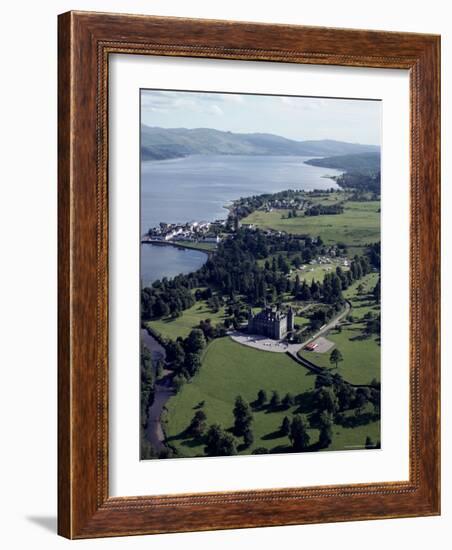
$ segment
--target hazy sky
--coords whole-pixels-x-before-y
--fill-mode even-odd
[[[306,140],[331,139],[356,143],[380,145],[380,119],[381,101],[317,98],[214,93],[141,90],[142,122],[147,125],[168,128],[211,128],[219,130],[246,133],[258,132],[271,133],[297,140]]]

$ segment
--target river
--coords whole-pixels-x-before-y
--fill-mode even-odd
[[[164,369],[162,378],[157,382],[155,382],[155,391],[153,404],[148,411],[148,423],[146,435],[148,440],[156,451],[159,452],[165,449],[164,440],[165,438],[160,419],[163,410],[167,402],[174,393],[172,385],[172,372]],[[141,328],[141,341],[151,351],[154,378],[156,375],[156,367],[159,359],[165,359],[166,355],[165,349],[161,345],[154,337],[149,334],[147,330]]]
[[[144,161],[141,165],[141,234],[163,222],[211,221],[226,218],[227,214],[226,206],[238,198],[257,194],[277,192],[288,189],[301,189],[305,190],[337,188],[337,184],[329,178],[341,174],[337,170],[307,165],[304,161],[312,157],[221,155],[195,155],[183,158],[161,161]],[[183,250],[172,247],[160,247],[143,244],[141,248],[141,280],[145,285],[165,276],[171,277],[181,273],[188,273],[197,269],[207,260],[207,254],[193,250]]]

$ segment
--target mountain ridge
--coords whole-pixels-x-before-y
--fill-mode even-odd
[[[146,160],[161,160],[184,157],[195,154],[217,155],[290,156],[299,156],[322,157],[363,153],[380,152],[379,146],[345,142],[330,139],[297,141],[270,133],[237,133],[206,128],[189,129],[185,128],[169,128],[153,127],[142,124],[141,129],[141,159]]]

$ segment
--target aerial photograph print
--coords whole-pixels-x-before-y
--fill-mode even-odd
[[[144,89],[140,90],[140,264],[140,438],[140,460],[337,451],[375,452],[381,448],[380,421],[380,300],[381,100]]]

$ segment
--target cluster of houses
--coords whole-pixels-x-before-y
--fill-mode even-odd
[[[172,241],[201,242],[217,244],[222,240],[217,231],[222,228],[225,222],[221,219],[214,222],[194,221],[183,223],[170,223],[160,222],[159,226],[154,228],[149,229],[146,240],[166,242]]]
[[[334,249],[330,249],[328,252],[328,256],[320,256],[315,259],[310,261],[309,264],[312,265],[316,264],[321,265],[327,265],[331,264],[331,258],[336,257],[336,253]],[[338,265],[347,268],[349,267],[349,260],[345,257],[338,257],[336,261]],[[302,266],[305,267],[307,266]]]
[[[293,198],[289,199],[284,198],[280,199],[269,199],[261,209],[267,212],[270,212],[274,209],[284,209],[303,210],[310,202],[302,198]]]

